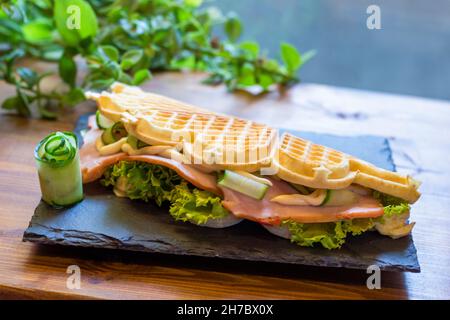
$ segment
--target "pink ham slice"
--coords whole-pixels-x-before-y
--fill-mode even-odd
[[[130,156],[125,153],[120,153],[107,156],[101,156],[96,149],[95,142],[103,132],[96,127],[95,117],[91,116],[88,123],[89,129],[86,133],[83,139],[84,143],[80,150],[80,161],[83,179],[83,183],[88,183],[100,179],[105,170],[110,166],[122,160],[135,161],[139,161],[167,167],[175,171],[186,180],[202,190],[207,190],[221,196],[223,192],[217,187],[215,175],[204,173],[193,167],[185,164],[180,163],[174,160],[154,155],[144,155]]]
[[[316,223],[333,222],[341,220],[357,218],[372,218],[381,216],[384,212],[382,207],[377,200],[369,196],[361,196],[358,203],[348,206],[325,207],[303,206],[292,206],[284,205],[270,201],[273,197],[284,194],[292,194],[299,193],[286,182],[268,178],[270,179],[273,185],[262,200],[257,200],[225,187],[221,187],[224,194],[223,206],[239,218],[243,218],[264,224],[273,225],[279,225],[281,221],[289,219],[302,223]]]

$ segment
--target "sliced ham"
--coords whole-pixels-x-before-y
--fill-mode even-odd
[[[223,192],[217,187],[215,175],[202,172],[192,166],[181,163],[174,160],[155,155],[140,155],[130,156],[125,153],[120,153],[107,156],[101,156],[96,148],[95,141],[101,136],[102,131],[97,128],[95,121],[95,117],[90,117],[88,123],[89,129],[86,133],[83,139],[84,143],[80,150],[80,161],[83,179],[83,183],[88,183],[96,180],[100,178],[108,167],[122,160],[146,162],[151,164],[160,165],[171,169],[175,171],[183,178],[197,187],[203,190],[207,190],[221,196]]]
[[[286,182],[268,178],[274,184],[268,191],[262,200],[257,200],[225,187],[220,187],[223,191],[224,197],[223,206],[239,218],[244,218],[264,224],[273,225],[278,225],[284,220],[290,219],[297,222],[304,223],[316,223],[333,222],[341,220],[359,218],[374,218],[383,215],[383,208],[377,200],[369,196],[360,196],[359,201],[355,204],[347,206],[331,206],[327,207],[301,206],[292,206],[276,203],[270,201],[273,197],[284,194],[292,194],[299,193]]]

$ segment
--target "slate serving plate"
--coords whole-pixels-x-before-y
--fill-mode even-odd
[[[257,224],[247,221],[226,229],[212,229],[196,226],[189,223],[174,222],[168,213],[168,207],[159,208],[155,204],[115,197],[110,189],[106,188],[95,182],[85,186],[85,200],[69,209],[56,210],[42,202],[37,207],[28,228],[24,233],[23,240],[45,244],[58,244],[72,246],[105,248],[222,258],[241,260],[261,261],[331,267],[340,267],[356,269],[365,269],[370,265],[378,265],[382,270],[420,272],[420,269],[412,236],[396,240],[382,236],[375,232],[369,232],[358,237],[349,237],[346,244],[339,250],[329,250],[321,248],[306,248],[298,246],[271,234]],[[388,141],[384,138],[372,136],[344,137],[322,134],[289,131],[293,133],[316,142],[357,156],[385,169],[395,170]],[[82,129],[87,128],[87,114],[79,119],[76,129],[78,136]]]

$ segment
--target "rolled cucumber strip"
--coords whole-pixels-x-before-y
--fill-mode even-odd
[[[226,169],[223,175],[218,181],[219,185],[236,191],[244,194],[250,197],[260,200],[264,197],[266,193],[270,186],[259,182],[247,177],[238,174],[234,172]]]
[[[55,132],[45,138],[36,146],[34,154],[37,166],[40,185],[43,200],[50,205],[58,208],[70,206],[83,200],[83,192],[82,179],[79,160],[78,145],[78,141],[76,135],[71,132]]]

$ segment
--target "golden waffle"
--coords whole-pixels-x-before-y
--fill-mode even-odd
[[[194,124],[193,129],[194,138],[192,143],[183,143],[183,154],[189,159],[191,163],[204,165],[215,170],[231,169],[252,172],[259,170],[264,167],[270,166],[273,153],[276,147],[277,130],[264,125],[241,119],[221,116],[209,115],[206,123]]]
[[[273,150],[274,141],[277,136],[276,130],[267,126],[236,118],[219,114],[158,95],[144,92],[138,88],[116,83],[111,88],[111,92],[93,93],[86,93],[87,97],[97,101],[100,112],[108,118],[114,121],[122,121],[127,131],[141,140],[152,145],[176,145],[184,150],[185,161],[206,167],[210,170],[232,169],[253,172],[270,163],[270,155]]]
[[[182,147],[185,160],[198,165],[206,166],[210,169],[215,170],[227,169],[242,170],[252,172],[270,164],[270,158],[273,151],[274,142],[277,136],[277,131],[267,126],[240,119],[218,115],[183,111],[163,110],[142,110],[134,114],[126,112],[122,114],[122,120],[128,132],[146,143],[153,145],[176,145]]]
[[[330,148],[315,144],[307,140],[285,133],[280,139],[280,145],[278,151],[278,156],[273,158],[273,162],[278,169],[278,176],[284,180],[292,183],[301,184],[312,188],[329,189],[339,189],[344,188],[354,183],[394,196],[404,199],[410,202],[414,202],[419,198],[420,194],[417,190],[419,183],[410,177],[376,167],[364,161]]]
[[[119,83],[114,83],[111,87],[111,92],[102,91],[101,93],[87,92],[85,97],[97,101],[100,112],[105,116],[115,122],[120,121],[123,112],[127,112],[131,114],[136,114],[140,112],[146,112],[149,110],[163,110],[167,111],[171,110],[213,114],[213,112],[190,105],[179,101],[155,94],[144,92],[138,87],[129,86]]]
[[[202,166],[208,170],[219,170],[228,169],[252,172],[270,166],[276,170],[278,176],[284,180],[314,188],[327,189],[342,189],[354,183],[413,202],[421,195],[417,190],[419,183],[410,177],[378,168],[364,161],[330,148],[315,144],[287,133],[283,135],[278,143],[277,130],[265,125],[215,113],[171,99],[161,96],[144,92],[138,88],[115,84],[112,88],[112,92],[103,92],[99,94],[88,93],[87,96],[96,100],[102,113],[113,121],[122,121],[130,134],[151,145],[167,145],[178,146],[183,152],[184,160]]]

